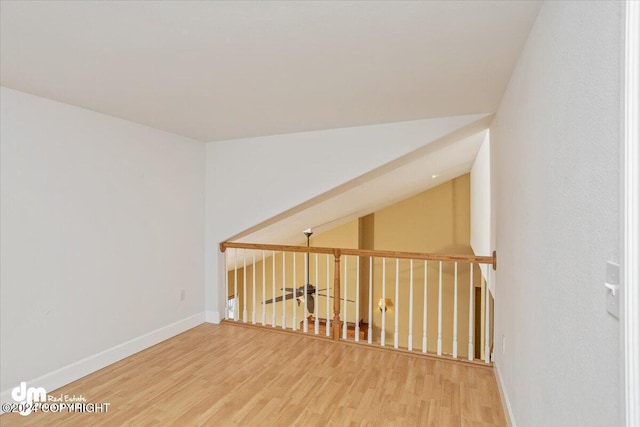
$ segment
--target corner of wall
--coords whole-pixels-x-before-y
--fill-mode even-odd
[[[43,388],[48,392],[52,391],[112,364],[186,331],[203,323],[205,319],[204,313],[198,313],[135,338],[93,355],[70,364],[54,371],[33,379],[25,379],[27,383]],[[1,391],[0,400],[3,404],[13,402],[10,396],[11,389]]]
[[[219,324],[221,321],[221,316],[219,311],[207,310],[205,313],[205,322],[208,323]]]

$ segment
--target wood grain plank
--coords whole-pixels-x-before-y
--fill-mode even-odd
[[[1,426],[146,426],[194,425],[238,426],[337,425],[343,426],[396,425],[473,426],[506,425],[495,378],[491,368],[385,351],[266,328],[250,328],[228,323],[218,325],[204,324],[49,393],[53,395],[82,395],[93,403],[110,402],[109,412],[100,414],[76,413],[35,413],[25,417],[14,413],[0,416]]]

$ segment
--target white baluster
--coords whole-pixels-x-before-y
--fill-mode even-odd
[[[331,294],[330,283],[330,256],[328,253],[326,256],[326,295],[327,293],[326,302],[326,318],[325,327],[326,331],[325,332],[327,337],[330,337],[330,317],[331,319],[330,310],[330,298]]]
[[[286,294],[286,252],[283,251],[282,254],[283,258],[282,265],[282,299],[283,297],[282,304],[282,329],[286,329],[286,300],[283,298]]]
[[[453,358],[457,358],[457,340],[458,324],[457,320],[458,316],[457,312],[458,308],[457,296],[458,292],[458,264],[456,261],[454,264],[454,298],[453,321],[453,355],[452,353]]]
[[[307,254],[305,254],[304,261],[304,296],[303,300],[304,306],[303,311],[304,315],[303,324],[303,332],[306,333],[308,332],[308,315],[311,313],[307,313],[307,300],[308,296],[307,293],[308,285],[307,280],[309,268],[307,258]]]
[[[275,286],[276,282],[276,255],[275,251],[272,251],[272,300],[276,298],[276,290]],[[272,327],[275,328],[276,326],[276,309],[275,302],[272,302],[271,306],[272,310]]]
[[[262,326],[266,326],[266,307],[264,303],[266,299],[266,259],[265,252],[263,249],[262,254],[262,295],[263,299],[262,310]]]
[[[474,325],[474,293],[473,278],[474,264],[470,262],[470,272],[469,295],[469,311],[468,344],[468,360],[474,360],[474,347],[473,343]]]
[[[396,258],[395,273],[395,298],[394,305],[395,303],[394,318],[394,348],[398,349],[399,339],[399,320],[398,322],[400,304],[399,303],[399,259]]]
[[[372,300],[373,288],[373,257],[369,256],[369,282],[368,305],[368,343],[372,345],[372,320],[373,304],[372,306],[373,298]]]
[[[360,262],[359,261],[360,257],[356,255],[356,282],[355,315],[355,341],[358,342],[359,340],[359,334],[360,330],[359,323],[359,296],[360,292],[359,273],[359,266]]]
[[[485,283],[485,344],[485,356],[484,360],[486,364],[490,363],[490,318],[489,313],[490,301],[489,278],[489,271]]]
[[[255,251],[252,251],[252,287],[253,291],[252,300],[252,324],[256,324],[256,281],[255,258]]]
[[[292,323],[292,328],[294,331],[297,330],[297,287],[296,262],[296,258],[297,252],[292,252],[293,260],[293,278],[292,283],[293,291],[292,306],[293,310]]]
[[[423,331],[422,350],[423,354],[427,352],[427,307],[428,309],[427,300],[427,294],[428,290],[427,283],[427,275],[428,269],[427,260],[424,260],[424,282],[423,289],[424,287],[423,300]]]
[[[237,264],[238,252],[237,248],[234,248],[234,320],[237,321],[239,320],[239,304],[238,291],[237,268]]]
[[[347,306],[348,284],[348,256],[344,255],[344,276],[343,299],[343,311],[344,315],[343,320],[343,339],[346,340],[347,338]]]
[[[385,332],[386,326],[386,282],[386,258],[382,258],[382,297],[383,305],[382,303],[381,322],[381,346],[385,347],[386,330]]]
[[[314,319],[315,317],[314,326],[314,332],[317,336],[319,333],[319,320],[318,316],[319,312],[318,305],[319,307],[318,290],[319,285],[318,252],[315,255],[315,290]]]
[[[414,286],[413,279],[413,261],[411,258],[410,263],[410,293],[409,314],[409,318],[408,341],[408,351],[412,351],[413,339],[413,284]]]
[[[247,289],[246,262],[246,249],[243,249],[243,323],[247,322],[248,313],[247,306]]]
[[[227,249],[224,253],[225,265],[225,282],[226,298],[225,305],[226,303],[224,319],[229,319],[229,295],[230,291],[229,287],[228,270],[228,251]]]
[[[442,356],[442,261],[439,261],[439,278],[438,301],[438,323],[437,344],[437,354]]]

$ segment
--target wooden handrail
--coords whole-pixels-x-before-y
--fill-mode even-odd
[[[305,247],[301,246],[265,244],[246,243],[228,242],[222,242],[220,245],[220,251],[225,252],[227,248],[251,249],[256,250],[260,250],[282,252],[280,251],[289,252],[312,253],[329,254],[334,255],[334,248]]]
[[[227,248],[236,248],[258,250],[310,253],[329,254],[335,254],[337,250],[342,255],[364,256],[409,259],[435,261],[451,261],[475,263],[492,265],[494,270],[496,269],[496,254],[495,250],[491,256],[457,255],[426,253],[393,251],[353,249],[314,247],[248,243],[224,242],[220,244],[220,251],[225,252]]]

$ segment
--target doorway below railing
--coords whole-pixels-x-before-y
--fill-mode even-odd
[[[453,255],[371,250],[343,249],[226,242],[219,245],[227,261],[226,285],[228,302],[225,318],[233,321],[284,329],[412,352],[490,363],[492,348],[492,299],[480,267],[481,263],[496,266],[496,255],[488,256]]]

